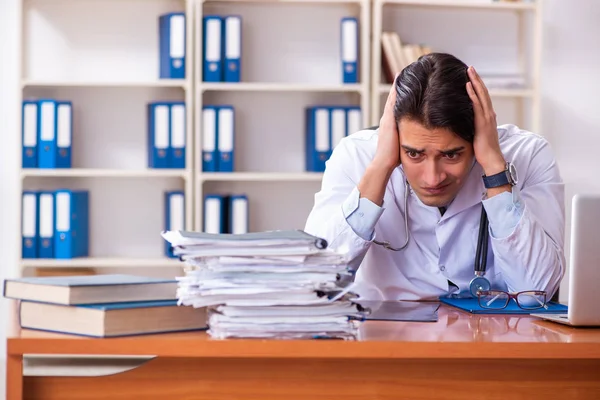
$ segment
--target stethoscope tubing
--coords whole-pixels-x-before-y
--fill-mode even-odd
[[[471,292],[473,293],[474,285],[480,285],[483,280],[488,283],[485,285],[489,287],[489,282],[483,277],[486,271],[489,239],[489,220],[484,206],[482,205],[475,259],[474,262],[474,272],[475,278],[471,282]],[[405,231],[406,241],[402,246],[397,248],[392,246],[388,241],[381,241],[373,240],[374,243],[382,246],[392,251],[400,251],[404,249],[408,246],[410,239],[410,233],[408,223],[409,218],[408,213],[408,203],[409,183],[405,179],[404,207],[405,211]]]

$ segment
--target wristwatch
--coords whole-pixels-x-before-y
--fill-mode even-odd
[[[503,186],[509,184],[512,186],[516,185],[518,181],[517,171],[515,166],[511,162],[507,162],[505,170],[499,173],[489,176],[483,175],[483,179],[485,188],[493,188]]]

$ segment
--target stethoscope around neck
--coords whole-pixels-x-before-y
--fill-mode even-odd
[[[489,221],[485,209],[482,205],[475,259],[474,260],[474,278],[470,281],[469,290],[473,297],[477,297],[477,291],[491,290],[491,285],[488,279],[485,277],[488,251],[489,233]],[[408,213],[408,205],[409,183],[405,180],[404,202],[405,218],[405,233],[406,239],[404,244],[400,247],[394,247],[387,241],[381,241],[373,240],[374,243],[392,251],[400,251],[404,249],[408,246],[410,239],[410,233],[408,223],[409,218]]]

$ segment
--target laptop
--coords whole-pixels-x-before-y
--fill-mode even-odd
[[[578,194],[572,198],[572,210],[570,248],[569,285],[568,308],[568,314],[530,314],[533,316],[572,326],[600,326],[600,195]]]

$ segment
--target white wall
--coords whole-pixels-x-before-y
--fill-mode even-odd
[[[552,143],[567,186],[568,211],[572,195],[579,192],[600,192],[600,181],[597,177],[600,166],[600,158],[597,150],[600,146],[600,101],[597,95],[600,91],[600,51],[595,43],[600,34],[600,3],[596,0],[565,1],[561,0],[546,0],[544,11],[544,43],[542,73],[543,92],[542,123],[542,132]],[[17,236],[12,228],[19,225],[18,215],[14,211],[18,205],[18,165],[14,158],[18,149],[18,129],[17,122],[20,109],[17,99],[18,91],[18,45],[17,41],[20,0],[0,0],[0,135],[1,139],[0,152],[0,264],[2,278],[17,275]],[[1,372],[1,392],[4,396],[5,341],[3,332],[0,336]],[[7,322],[6,303],[1,299],[0,321]],[[564,280],[560,299],[566,300],[568,278]],[[570,231],[567,224],[567,236]]]
[[[600,51],[596,38],[600,37],[600,3],[596,0],[580,0],[572,1],[548,0],[545,5],[544,28],[544,40],[542,70],[542,133],[548,137],[553,146],[562,175],[566,183],[567,215],[566,243],[569,244],[570,226],[570,200],[575,193],[600,193],[600,181],[597,176],[600,171],[600,158],[597,150],[600,145],[600,100],[597,95],[600,91]],[[561,300],[566,300],[568,291],[568,275],[561,286]],[[567,258],[570,253],[567,246]]]

